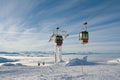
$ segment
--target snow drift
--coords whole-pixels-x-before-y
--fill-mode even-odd
[[[118,58],[116,59],[107,61],[107,63],[112,64],[120,64],[120,58]]]
[[[6,63],[1,66],[24,66],[20,63],[12,64],[13,63]]]
[[[72,66],[85,65],[95,65],[97,63],[92,62],[88,62],[87,60],[87,56],[86,56],[84,57],[82,58],[84,59],[75,58],[69,61],[66,65],[67,66]]]
[[[0,57],[0,63],[9,62],[14,62],[18,60],[7,59],[7,58]]]

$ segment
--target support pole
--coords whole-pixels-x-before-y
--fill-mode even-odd
[[[56,45],[55,58],[55,63],[61,62],[62,60],[62,46],[58,46]]]
[[[62,62],[62,46],[60,46],[59,49],[59,61]]]
[[[56,44],[56,46],[55,57],[55,63],[58,63],[58,49]]]

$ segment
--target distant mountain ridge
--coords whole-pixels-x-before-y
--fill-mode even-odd
[[[38,51],[22,51],[18,52],[0,52],[0,54],[6,54],[10,55],[11,54],[16,55],[20,54],[18,55],[54,55],[55,52],[50,51],[46,52]],[[62,53],[62,55],[89,55],[96,54],[100,54],[102,53],[89,52],[71,52],[67,53]]]
[[[0,54],[20,54],[17,52],[0,52]]]
[[[63,53],[63,55],[89,55],[96,54],[100,54],[100,53],[88,52],[78,52],[74,53]]]

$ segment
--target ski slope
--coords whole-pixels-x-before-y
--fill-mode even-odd
[[[76,66],[68,67],[61,65],[54,65],[52,66],[48,66],[42,67],[44,66],[38,67],[19,66],[15,66],[7,67],[9,66],[1,67],[0,70],[0,80],[119,80],[120,78],[120,71],[119,67],[120,67],[119,65],[103,65],[89,66],[85,66],[83,67],[84,69],[82,74],[81,67],[82,66]]]
[[[9,60],[19,60],[15,62],[10,62],[0,63],[1,64],[0,69],[0,80],[120,80],[120,64],[108,64],[107,62],[112,60],[105,61],[103,62],[99,61],[101,62],[97,64],[86,65],[84,62],[84,65],[78,65],[66,66],[66,63],[54,64],[53,65],[54,58],[52,57],[36,57],[18,56],[11,56],[1,55],[1,57],[3,57]],[[44,65],[37,66],[37,61],[40,61],[38,60],[44,61],[47,63]],[[2,65],[4,64],[14,64],[14,65],[8,65],[9,66]],[[70,60],[68,63],[72,61],[72,65],[74,60]],[[18,63],[22,65],[15,65],[16,64],[18,64]],[[68,57],[63,57],[66,58]]]

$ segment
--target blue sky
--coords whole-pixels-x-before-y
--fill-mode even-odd
[[[49,43],[48,41],[52,33],[55,29],[56,27],[60,27],[62,30],[66,30],[68,32],[69,36],[69,37],[64,40],[63,48],[63,52],[89,52],[110,53],[119,53],[120,51],[120,35],[119,37],[120,31],[120,0],[0,0],[0,51],[50,51],[54,51],[55,48],[55,44],[53,42]],[[80,44],[79,39],[79,34],[83,29],[83,24],[86,20],[88,23],[88,30],[90,35],[89,43],[85,45]]]

